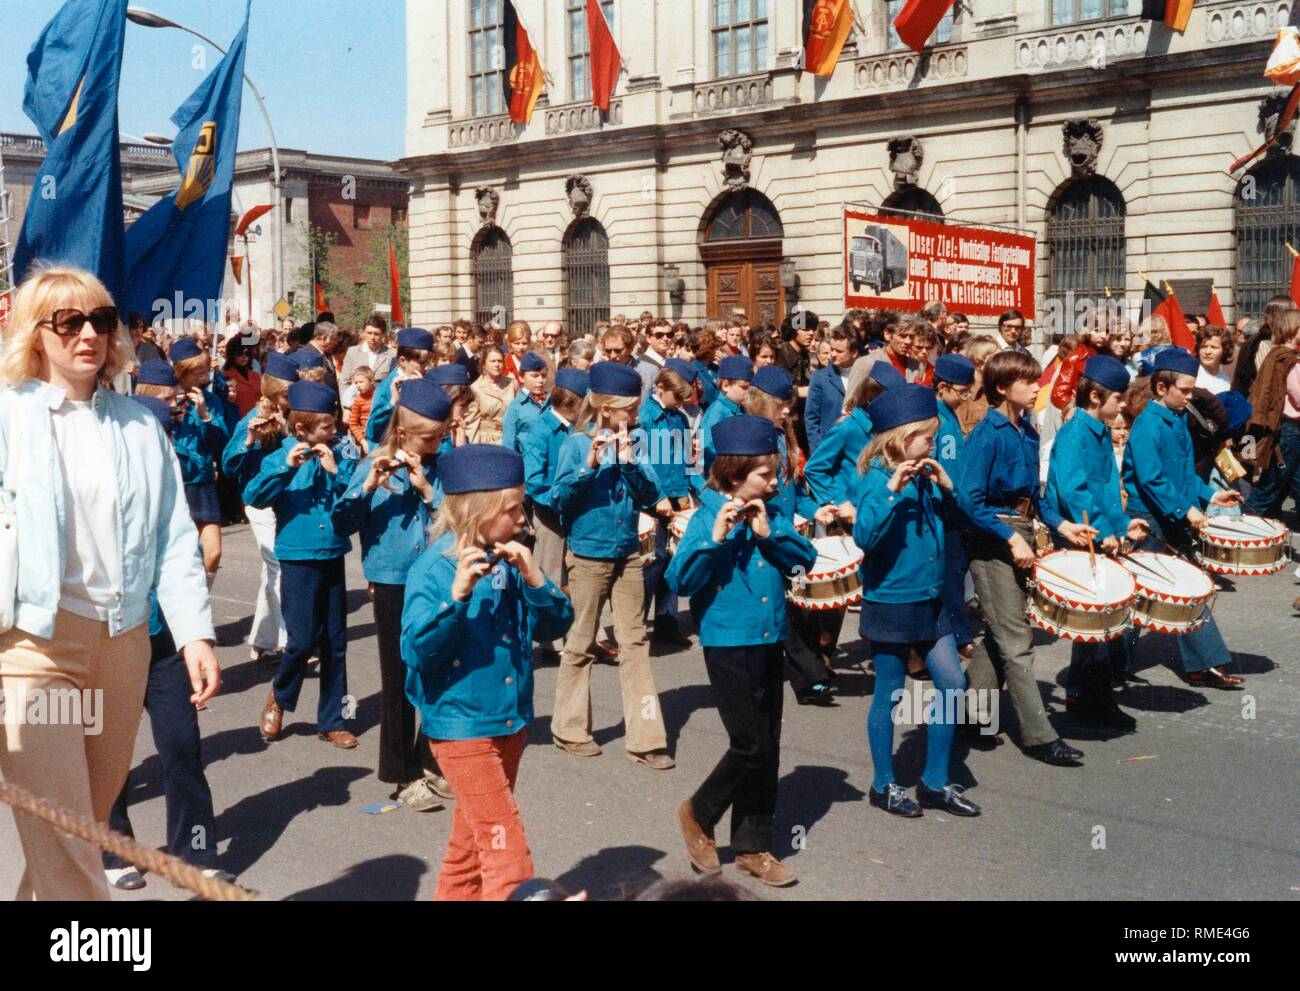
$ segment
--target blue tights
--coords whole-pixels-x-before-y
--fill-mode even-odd
[[[931,711],[927,711],[927,754],[921,781],[929,788],[942,790],[948,783],[949,758],[955,724],[945,717],[958,711],[956,696],[947,693],[964,691],[968,683],[962,671],[954,637],[950,634],[937,641],[913,644],[873,642],[876,682],[867,722],[868,736],[874,771],[872,788],[878,793],[894,781],[893,756],[893,713],[897,702],[896,693],[904,687],[907,669],[906,663],[913,645],[923,656],[939,696]],[[913,690],[923,691],[924,687],[919,686]]]

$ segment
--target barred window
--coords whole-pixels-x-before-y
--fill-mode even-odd
[[[899,37],[893,25],[894,21],[904,5],[904,0],[886,0],[886,15],[888,26],[888,51],[904,49],[908,47]],[[927,44],[945,44],[952,40],[953,23],[955,4],[943,16],[935,30],[928,40]]]
[[[469,16],[470,68],[469,79],[471,116],[495,115],[504,112],[503,91],[503,35],[502,30],[503,0],[469,0]]]
[[[1300,185],[1300,159],[1287,155],[1269,159],[1246,174],[1239,183],[1234,200],[1234,222],[1236,245],[1236,275],[1235,308],[1238,316],[1258,317],[1272,295],[1289,293],[1292,256],[1286,246],[1300,247],[1300,208],[1297,204],[1297,189]]]
[[[571,102],[586,102],[592,98],[590,71],[589,37],[586,15],[586,0],[566,0],[566,27],[569,70],[569,97]],[[612,32],[614,23],[614,0],[600,0],[600,7]]]
[[[1051,25],[1060,25],[1099,19],[1106,17],[1121,17],[1129,14],[1129,0],[1051,0]]]
[[[1122,194],[1112,182],[1100,176],[1091,176],[1073,181],[1057,194],[1054,205],[1049,208],[1046,236],[1049,274],[1048,298],[1061,298],[1071,291],[1077,298],[1104,299],[1108,290],[1114,295],[1122,295],[1126,271],[1125,221],[1126,207]]]
[[[471,248],[475,298],[474,306],[476,322],[485,325],[493,321],[503,328],[512,320],[513,298],[512,250],[507,234],[498,227],[490,227],[480,232]]]
[[[713,78],[719,78],[768,70],[769,33],[767,0],[712,0],[712,42]]]
[[[571,338],[594,331],[597,322],[609,320],[609,281],[608,237],[602,225],[592,218],[585,218],[571,227],[563,242],[563,265],[566,299],[567,324]]]

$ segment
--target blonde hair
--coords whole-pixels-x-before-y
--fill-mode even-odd
[[[399,446],[398,429],[400,428],[408,432],[419,432],[426,430],[432,432],[436,429],[441,434],[445,434],[448,421],[434,419],[415,412],[407,407],[398,404],[381,440],[372,453],[387,458],[393,458]]]
[[[135,390],[136,395],[161,399],[170,401],[175,398],[177,387],[151,383],[137,383]]]
[[[654,384],[657,388],[661,388],[675,396],[679,403],[684,405],[689,403],[695,398],[696,386],[694,382],[687,382],[683,376],[674,370],[665,368],[656,377]]]
[[[616,409],[636,408],[640,402],[640,397],[619,396],[589,392],[580,410],[574,426],[574,432],[585,430],[590,427],[600,427],[600,409],[607,406]]]
[[[511,343],[521,340],[527,340],[531,342],[531,327],[526,321],[518,320],[511,323],[506,330],[506,340]]]
[[[323,366],[315,366],[317,367],[299,369],[299,381],[308,382],[325,383],[326,379],[326,368]]]
[[[205,352],[189,358],[178,361],[173,365],[173,371],[178,384],[187,376],[197,373],[204,368],[211,371],[211,359],[209,353]]]
[[[980,334],[969,339],[963,347],[962,352],[977,368],[981,368],[989,358],[1000,350],[996,341],[991,336]]]
[[[446,555],[453,558],[462,545],[479,545],[481,540],[480,531],[483,524],[488,518],[500,512],[511,489],[444,495],[439,511],[429,531],[428,540],[431,545],[446,533],[454,533],[458,539]]]
[[[857,470],[860,475],[865,473],[873,461],[880,457],[888,468],[897,468],[899,464],[906,460],[906,447],[915,436],[928,432],[938,433],[940,422],[936,416],[928,419],[902,424],[876,434],[858,459]]]
[[[267,417],[273,415],[281,415],[287,412],[289,382],[267,374],[263,374],[260,379],[261,385],[257,417]]]
[[[744,406],[747,413],[765,418],[775,423],[774,416],[783,408],[789,408],[791,404],[787,402],[751,386],[746,395]],[[786,445],[785,465],[782,474],[782,482],[797,474],[795,468],[799,449],[792,416],[787,414],[783,429]]]
[[[44,359],[38,346],[40,331],[38,324],[50,318],[72,298],[80,296],[90,309],[115,306],[114,301],[104,284],[91,273],[76,268],[39,263],[13,294],[11,315],[4,329],[5,352],[0,363],[0,385],[15,386],[27,380],[40,378]],[[134,349],[128,331],[119,319],[118,327],[111,335],[104,364],[99,371],[98,379],[105,387],[115,376],[135,365]]]

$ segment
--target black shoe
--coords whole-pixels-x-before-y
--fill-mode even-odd
[[[919,806],[909,798],[905,790],[896,784],[889,784],[885,791],[879,793],[873,788],[869,789],[868,795],[870,804],[898,816],[909,818],[922,817],[922,812]]]
[[[1083,752],[1069,746],[1059,738],[1049,743],[1024,748],[1024,753],[1028,756],[1054,766],[1081,766],[1081,760],[1084,756]]]
[[[992,733],[984,732],[989,726],[978,722],[966,722],[959,725],[960,735],[968,747],[983,750],[991,750],[1001,745],[1003,741],[1000,733]]]
[[[1091,725],[1131,732],[1137,728],[1137,720],[1119,707],[1110,696],[1097,698],[1079,697],[1075,699],[1067,699],[1067,711],[1070,716]]]
[[[950,784],[939,790],[931,789],[922,783],[917,784],[917,797],[922,807],[943,810],[957,816],[971,817],[979,815],[981,811],[979,806],[964,797],[962,786]]]
[[[692,641],[681,633],[675,620],[668,618],[655,619],[652,635],[652,642],[658,645],[675,647],[684,649],[692,647]]]
[[[816,705],[825,706],[833,704],[834,698],[834,688],[826,682],[820,682],[812,686],[807,690],[801,693],[797,692],[796,697],[797,703],[801,705]]]
[[[540,648],[536,651],[535,660],[535,664],[539,666],[558,666],[561,662],[561,656],[559,652],[551,648]]]

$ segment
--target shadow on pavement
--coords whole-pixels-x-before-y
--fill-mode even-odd
[[[407,855],[396,854],[376,858],[351,866],[339,877],[327,883],[299,891],[286,897],[285,901],[314,901],[365,900],[411,902],[416,900],[421,879],[428,869],[426,864],[418,858]]]
[[[795,839],[804,839],[835,804],[859,802],[865,799],[865,793],[848,783],[848,772],[841,768],[811,765],[798,765],[782,778],[778,787],[778,806],[774,824],[773,851],[781,859],[796,855],[803,846],[802,841],[795,846]]]
[[[616,900],[630,898],[650,884],[661,879],[662,875],[653,867],[667,855],[662,851],[644,846],[607,847],[587,856],[555,879],[562,887],[575,894],[585,889],[592,900]],[[681,874],[685,875],[689,869],[683,857]]]

